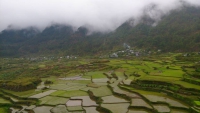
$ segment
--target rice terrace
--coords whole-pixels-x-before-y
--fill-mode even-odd
[[[58,57],[59,58],[45,59],[37,58],[33,59],[23,58],[1,58],[0,80],[0,113],[5,113],[9,112],[14,113],[199,113],[200,111],[200,53],[190,53],[190,55],[186,56],[182,53],[166,53],[164,54],[153,54],[148,56],[112,58],[82,58],[70,59]]]
[[[200,0],[0,0],[0,113],[200,113]]]

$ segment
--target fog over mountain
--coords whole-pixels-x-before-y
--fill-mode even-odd
[[[200,6],[199,0],[164,0],[166,1],[160,0],[125,0],[0,0],[0,32],[5,29],[20,29],[29,27],[33,26],[41,30],[50,25],[54,23],[69,25],[73,26],[75,30],[80,26],[84,26],[88,28],[91,32],[95,31],[106,32],[113,31],[123,23],[128,20],[134,20],[131,25],[135,25],[140,22],[141,17],[145,15],[151,18],[155,21],[153,25],[156,25],[163,15],[169,14],[171,10],[177,9],[178,11],[182,6],[186,5],[196,6],[196,7]]]

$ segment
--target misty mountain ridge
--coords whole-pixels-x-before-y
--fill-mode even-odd
[[[179,11],[175,10],[168,15],[163,16],[159,22],[157,22],[148,15],[143,16],[138,24],[134,19],[128,20],[120,26],[113,32],[105,33],[97,32],[91,33],[87,27],[80,27],[76,29],[71,26],[68,26],[60,24],[54,24],[48,27],[41,31],[34,27],[30,27],[26,29],[16,30],[12,29],[12,28],[5,30],[0,33],[0,57],[17,56],[42,55],[67,55],[71,54],[82,55],[88,55],[101,54],[117,50],[121,48],[124,42],[128,43],[132,47],[140,48],[148,50],[155,50],[160,49],[164,52],[181,52],[200,51],[200,8],[186,7]]]

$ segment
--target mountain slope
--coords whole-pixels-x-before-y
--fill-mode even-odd
[[[103,53],[114,50],[120,49],[124,41],[133,47],[141,48],[149,50],[155,50],[160,49],[163,51],[179,52],[186,51],[200,51],[200,8],[186,7],[179,11],[173,11],[168,15],[164,16],[160,22],[154,27],[149,24],[152,22],[150,18],[145,16],[141,21],[141,23],[133,27],[129,25],[129,21],[123,24],[119,27],[113,32],[105,34],[101,33],[94,33],[90,35],[87,35],[88,31],[85,27],[80,27],[77,31],[73,31],[73,29],[71,26],[59,25],[53,25],[48,27],[40,33],[36,28],[31,28],[19,30],[5,30],[1,32],[0,37],[0,57],[15,56],[42,55],[67,55],[71,54],[82,55],[91,55]]]

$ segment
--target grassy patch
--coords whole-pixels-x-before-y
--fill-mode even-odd
[[[123,103],[119,104],[101,104],[101,107],[105,108],[109,110],[113,113],[127,113],[129,105],[131,104],[129,103]]]
[[[88,87],[97,88],[101,86],[96,84],[96,83],[92,83],[87,85]]]
[[[95,89],[89,90],[95,95],[93,96],[100,97],[112,95],[112,91],[106,86],[102,86],[100,87]]]
[[[71,97],[80,96],[86,96],[89,94],[87,92],[78,90],[74,90],[72,91],[57,91],[51,94],[53,96],[67,97]]]
[[[200,86],[199,85],[191,84],[187,82],[181,81],[177,81],[173,83],[176,84],[177,84],[182,86],[186,88],[191,88],[200,90]]]
[[[82,111],[85,110],[81,107],[83,106],[67,106],[67,110],[71,112],[76,111]]]
[[[107,83],[108,80],[109,82],[109,79],[107,78],[102,78],[100,79],[92,79],[92,82],[97,83]]]
[[[40,103],[41,105],[45,104],[43,105],[51,105],[64,104],[69,100],[68,98],[64,98],[51,96],[47,96],[45,97],[40,99],[41,102]]]
[[[44,92],[34,95],[33,95],[28,98],[41,98],[51,94],[52,93],[56,91],[57,90],[51,90]]]
[[[6,100],[5,99],[0,97],[0,104],[11,104],[10,101]]]
[[[196,106],[200,106],[200,101],[194,101],[194,102]]]
[[[47,66],[45,65],[40,65],[37,67],[41,68],[45,68]]]
[[[103,73],[102,71],[98,71],[94,72],[90,72],[86,74],[92,76],[92,79],[107,78]]]
[[[142,80],[146,80],[157,81],[170,82],[178,81],[181,79],[179,78],[168,77],[162,76],[153,76],[149,75],[148,77],[148,75],[139,79]]]
[[[123,72],[115,72],[115,74],[116,74],[118,78],[125,79],[127,77],[125,77]]]
[[[9,113],[9,108],[7,107],[0,107],[0,113]],[[1,100],[0,99],[0,101],[1,101]]]
[[[94,89],[96,88],[90,87],[86,87],[79,90],[83,91],[87,91],[86,92],[90,90]]]
[[[78,90],[83,88],[86,87],[86,84],[76,83],[72,83],[70,82],[66,84],[55,84],[50,87],[52,89],[61,90],[65,90],[69,91],[72,90],[70,91],[74,90]]]
[[[140,90],[130,87],[124,86],[120,86],[123,88],[125,88],[131,91],[137,92],[143,95],[144,94],[155,95],[159,95],[157,96],[161,95],[165,95],[164,94],[156,92],[150,91]]]
[[[129,109],[128,113],[152,113],[150,112],[149,112],[143,109]]]
[[[160,75],[165,76],[177,77],[181,78],[183,76],[184,72],[181,70],[166,70]]]

